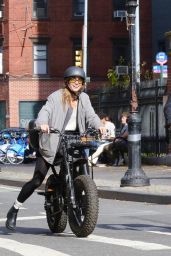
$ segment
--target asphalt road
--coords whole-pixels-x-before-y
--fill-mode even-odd
[[[98,188],[100,198],[119,200],[130,201],[144,202],[162,204],[171,204],[171,168],[166,166],[142,166],[142,169],[147,177],[150,179],[150,186],[145,186],[133,187],[135,186],[127,187],[120,187],[122,177],[124,176],[128,168],[127,166],[123,166],[119,167],[108,167],[94,168],[94,180]],[[6,185],[17,186],[21,186],[32,177],[34,169],[34,165],[32,162],[31,164],[15,165],[1,165],[0,180],[0,184]],[[43,190],[43,186],[39,188]]]
[[[0,216],[0,255],[3,256],[46,256],[92,256],[96,255],[101,256],[119,256],[123,255],[132,256],[170,256],[171,252],[170,238],[171,234],[171,209],[170,205],[160,205],[132,202],[126,202],[122,201],[101,199],[100,204],[99,216],[97,225],[93,233],[87,238],[82,239],[75,237],[68,226],[64,233],[60,234],[52,234],[49,230],[46,220],[44,208],[44,197],[34,193],[24,204],[19,213],[17,224],[17,231],[14,233],[7,230],[4,225],[7,211],[17,196],[19,191],[18,188],[4,186],[0,185],[0,203],[1,207]]]

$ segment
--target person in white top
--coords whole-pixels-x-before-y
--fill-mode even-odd
[[[101,114],[100,117],[102,125],[106,128],[106,133],[104,133],[102,137],[100,142],[97,142],[97,146],[98,146],[97,150],[92,155],[88,157],[90,167],[92,165],[96,165],[99,157],[104,150],[105,146],[113,143],[113,139],[115,138],[115,127],[114,123],[111,122],[109,116],[108,116],[105,114]]]

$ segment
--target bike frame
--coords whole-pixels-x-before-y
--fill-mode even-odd
[[[86,148],[92,148],[92,146],[85,143],[85,145],[77,143],[73,143],[72,149],[80,151],[80,155],[83,157],[77,159],[75,162],[74,160],[75,158],[71,155],[69,154],[68,149],[68,145],[70,144],[68,141],[67,137],[72,136],[70,137],[74,136],[71,132],[71,135],[67,134],[61,134],[55,130],[51,132],[59,133],[61,137],[61,141],[62,157],[60,165],[61,165],[61,170],[64,175],[65,175],[66,191],[66,197],[69,201],[73,208],[76,208],[75,196],[74,185],[74,162],[75,164],[78,160],[78,165],[80,160],[81,159],[82,161],[83,168],[82,173],[78,174],[87,175],[89,175],[88,159],[86,157],[84,153],[83,153]],[[57,174],[55,169],[55,165],[52,166],[52,171],[55,176],[57,177]],[[93,176],[93,167],[91,167],[91,168],[92,178]],[[87,166],[88,172],[85,167],[84,169],[84,164],[88,165]],[[76,135],[79,136],[80,138],[80,135]]]

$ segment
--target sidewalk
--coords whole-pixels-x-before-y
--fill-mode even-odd
[[[120,187],[120,183],[121,179],[124,175],[127,169],[127,166],[117,167],[94,167],[94,180],[98,188],[100,198],[110,199],[123,200],[152,203],[163,204],[171,204],[171,167],[164,166],[147,166],[141,166],[146,175],[150,180],[150,186],[140,187]],[[31,178],[34,170],[34,164],[25,164],[23,165],[14,166],[10,165],[1,165],[0,180],[0,185],[21,186],[27,181]],[[44,184],[43,184],[40,189],[44,189]]]

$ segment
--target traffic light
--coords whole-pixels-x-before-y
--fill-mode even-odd
[[[82,64],[83,60],[82,62],[83,58],[82,50],[75,50],[75,66],[82,67],[83,66],[83,62]]]

